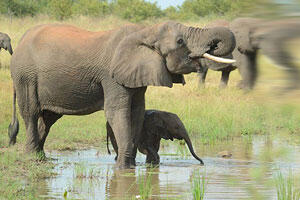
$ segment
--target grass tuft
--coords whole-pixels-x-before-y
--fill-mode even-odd
[[[194,172],[192,182],[192,190],[193,200],[203,200],[206,192],[208,180],[206,178],[204,174],[202,174],[198,171],[199,172]]]
[[[150,172],[139,172],[139,174],[137,178],[137,182],[139,194],[138,197],[142,200],[147,200],[151,198],[153,189],[152,182],[152,173]]]
[[[280,172],[277,173],[274,178],[277,194],[277,199],[280,200],[300,200],[300,186],[298,181],[297,183],[297,179],[294,176],[291,170],[289,173],[287,176],[285,176]]]

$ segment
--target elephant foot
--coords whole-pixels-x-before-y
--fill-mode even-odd
[[[227,86],[228,85],[224,83],[220,83],[219,88],[220,89],[225,89]]]
[[[33,158],[34,158],[38,161],[43,161],[47,160],[47,158],[45,152],[42,150],[37,151],[33,150],[28,150],[27,148],[26,153],[27,153],[31,154]]]
[[[146,162],[146,164],[154,166],[159,165],[160,161],[159,159],[147,159]]]
[[[131,160],[134,158],[128,157],[124,157],[118,156],[118,159],[116,164],[116,168],[121,169],[130,169],[135,168],[135,165],[132,164],[133,161]],[[135,161],[134,162],[135,164]]]
[[[239,81],[239,82],[236,87],[239,89],[241,89],[247,92],[250,92],[248,91],[252,90],[253,87],[249,85],[251,84],[247,83],[243,82],[245,81]]]

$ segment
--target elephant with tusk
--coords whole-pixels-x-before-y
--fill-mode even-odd
[[[223,20],[219,20],[209,23],[205,28],[224,27],[229,28],[235,36],[236,40],[236,47],[232,53],[227,55],[228,58],[232,58],[237,62],[233,63],[218,63],[202,58],[200,60],[202,70],[199,73],[199,82],[200,86],[204,85],[206,76],[208,69],[222,72],[220,87],[226,87],[229,77],[230,72],[236,69],[238,69],[242,79],[237,87],[248,90],[254,87],[257,77],[258,70],[257,69],[257,55],[259,50],[264,55],[271,59],[278,66],[285,70],[288,75],[289,81],[289,86],[285,89],[295,89],[300,88],[300,74],[297,67],[293,61],[292,50],[288,50],[286,47],[288,43],[300,37],[300,24],[299,19],[289,19],[265,20],[254,18],[238,18],[230,22]]]
[[[16,48],[11,60],[11,76],[13,80],[14,93],[13,98],[13,118],[9,128],[10,143],[15,144],[18,131],[18,120],[16,114],[16,97],[19,107],[20,113],[25,123],[27,140],[26,145],[26,152],[44,152],[44,144],[52,125],[64,115],[86,115],[104,109],[105,116],[115,135],[118,146],[118,159],[116,164],[119,169],[134,167],[137,147],[134,141],[139,141],[143,124],[145,108],[145,93],[148,85],[172,87],[174,83],[185,83],[183,75],[199,70],[199,60],[206,52],[216,56],[228,55],[235,48],[235,38],[229,29],[222,27],[206,29],[187,26],[171,21],[149,26],[134,25],[127,25],[113,30],[94,32],[81,29],[70,25],[56,24],[41,25],[32,28],[25,33]],[[197,56],[189,56],[196,52]]]

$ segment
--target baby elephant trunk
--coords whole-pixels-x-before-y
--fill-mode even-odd
[[[201,158],[198,157],[195,153],[190,139],[188,135],[186,133],[186,136],[184,138],[185,141],[188,146],[189,150],[193,157],[199,161],[200,161],[201,165],[204,165],[204,163]]]

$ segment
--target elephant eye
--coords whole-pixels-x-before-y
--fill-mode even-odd
[[[182,43],[183,45],[184,40],[183,42],[183,38],[182,40],[181,38],[177,40],[177,44],[181,45]]]

